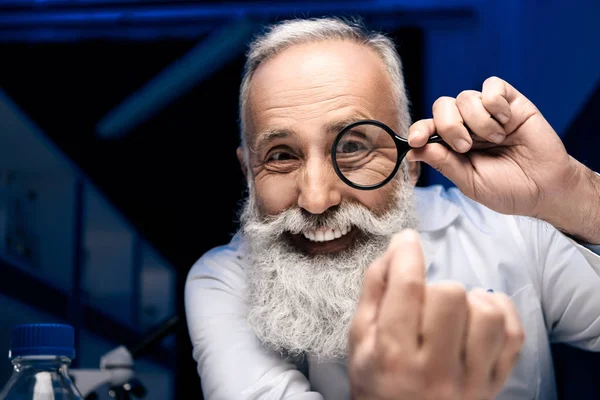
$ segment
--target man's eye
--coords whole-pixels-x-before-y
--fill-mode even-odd
[[[273,152],[268,155],[266,161],[269,162],[275,162],[293,160],[296,158],[291,154],[287,152],[281,151],[275,151],[277,152]]]
[[[344,141],[339,143],[338,142],[337,150],[336,150],[338,154],[349,154],[354,153],[365,150],[366,148],[363,143],[356,141]]]
[[[301,163],[299,158],[292,150],[288,149],[273,149],[265,156],[264,166],[267,170],[273,173],[288,173],[292,172],[301,166]]]

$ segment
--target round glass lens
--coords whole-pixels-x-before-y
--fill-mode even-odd
[[[395,142],[390,133],[376,124],[367,122],[352,125],[342,131],[335,142],[334,155],[333,159],[339,172],[349,181],[355,185],[369,187],[379,185],[394,173],[397,164],[398,154]]]

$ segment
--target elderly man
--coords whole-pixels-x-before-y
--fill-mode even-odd
[[[411,124],[400,59],[388,37],[336,19],[312,19],[281,22],[251,43],[240,93],[241,145],[237,153],[248,183],[249,195],[241,213],[241,229],[228,244],[205,253],[189,272],[185,296],[189,330],[206,399],[554,399],[556,395],[549,343],[564,342],[589,350],[600,350],[600,259],[596,245],[600,242],[600,177],[567,154],[560,140],[536,107],[508,83],[496,77],[485,80],[481,91],[464,91],[455,98],[439,98],[433,106],[433,118]],[[452,180],[458,188],[446,191],[440,187],[414,188],[421,162],[426,162]]]

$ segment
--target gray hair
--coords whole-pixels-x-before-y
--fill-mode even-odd
[[[239,108],[241,144],[246,162],[248,162],[248,148],[246,140],[248,126],[247,119],[247,105],[252,77],[260,64],[272,58],[284,50],[294,45],[330,40],[345,40],[354,42],[368,47],[375,51],[385,64],[393,86],[394,98],[398,112],[398,133],[403,136],[407,135],[410,124],[409,102],[406,91],[402,70],[402,63],[392,39],[381,33],[369,31],[358,21],[348,21],[337,18],[316,18],[314,19],[301,19],[287,20],[273,25],[264,33],[255,38],[250,44],[245,65],[240,89]]]

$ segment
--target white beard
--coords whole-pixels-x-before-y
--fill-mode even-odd
[[[278,352],[294,357],[307,353],[322,359],[345,358],[347,354],[348,332],[361,290],[364,274],[368,266],[383,253],[393,234],[405,228],[417,228],[417,216],[414,201],[414,191],[410,182],[390,182],[396,186],[394,203],[386,214],[378,217],[359,203],[342,203],[336,210],[317,216],[311,216],[299,208],[289,209],[274,217],[263,217],[258,209],[252,187],[241,215],[241,226],[250,248],[250,264],[248,270],[248,299],[249,308],[248,323],[265,346]],[[321,226],[340,227],[350,225],[361,232],[356,243],[347,250],[333,254],[309,255],[302,253],[289,243],[284,234],[299,234],[304,230]]]

